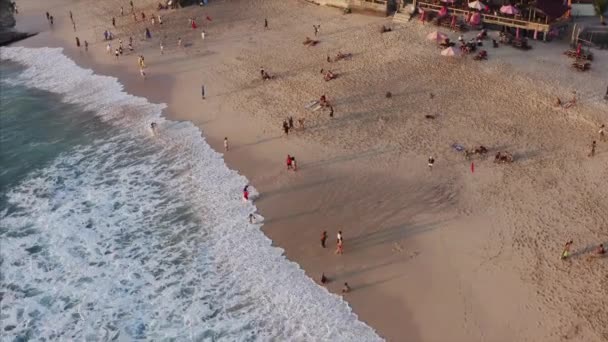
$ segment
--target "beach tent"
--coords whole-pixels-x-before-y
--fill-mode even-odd
[[[438,31],[435,31],[427,35],[427,39],[439,42],[444,41],[444,40],[449,37],[445,34]]]
[[[510,5],[505,5],[500,8],[500,12],[504,14],[513,15],[514,15],[520,12],[514,6]]]
[[[456,49],[452,47],[449,47],[441,51],[441,55],[446,56],[460,56],[461,54],[460,50]]]
[[[486,5],[479,1],[473,1],[468,4],[468,7],[472,9],[480,10],[484,9]]]

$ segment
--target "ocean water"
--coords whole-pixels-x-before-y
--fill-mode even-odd
[[[380,341],[374,330],[358,320],[344,301],[315,284],[295,263],[289,262],[261,231],[259,225],[248,224],[247,215],[255,210],[254,204],[241,200],[241,191],[247,180],[224,164],[222,156],[211,149],[201,136],[200,131],[188,122],[172,122],[161,117],[163,106],[126,94],[117,79],[98,75],[77,66],[58,49],[2,48],[0,68],[0,261],[0,341],[144,341]],[[152,121],[159,125],[156,136],[148,129]]]

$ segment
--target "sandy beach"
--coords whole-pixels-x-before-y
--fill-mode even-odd
[[[120,79],[130,93],[168,104],[166,114],[170,119],[193,121],[216,151],[224,151],[223,138],[228,137],[231,149],[223,155],[228,165],[246,176],[261,194],[255,203],[264,219],[263,231],[318,283],[322,272],[331,280],[325,287],[338,295],[346,281],[353,290],[343,296],[359,317],[389,341],[608,341],[608,257],[592,258],[595,246],[608,243],[608,141],[600,141],[599,126],[608,123],[608,102],[603,100],[608,84],[608,52],[596,50],[592,70],[582,74],[570,68],[570,60],[562,54],[568,42],[531,42],[534,48],[526,53],[505,45],[493,50],[487,40],[488,61],[440,56],[438,47],[424,37],[437,28],[414,21],[394,27],[390,18],[341,12],[299,0],[211,1],[208,6],[156,11],[156,0],[134,0],[136,13],[162,14],[163,24],[132,20],[128,2],[112,0],[102,2],[57,0],[42,2],[21,0],[17,26],[22,31],[40,30],[40,34],[16,45],[29,47],[60,46],[80,65]],[[113,48],[133,37],[135,51],[117,59],[107,53],[103,30],[114,32]],[[325,94],[335,110],[333,119],[325,109],[310,111],[305,105]],[[471,148],[481,145],[488,147],[487,155],[468,160],[453,144]],[[515,162],[507,164],[493,163],[495,152],[512,152]],[[288,153],[298,158],[298,172],[287,172],[284,159]],[[344,255],[334,255],[336,232],[344,234]],[[147,79],[140,78],[136,56],[145,55]],[[297,128],[285,136],[281,124],[291,115]],[[570,259],[559,260],[565,242],[574,240]],[[554,105],[557,97],[567,102],[576,95],[577,104],[567,109]],[[326,62],[339,52],[353,54],[350,59]],[[336,72],[337,78],[326,83],[320,69]],[[88,51],[74,45],[75,36],[90,43]],[[328,248],[322,249],[319,241],[322,231],[328,231]],[[51,29],[43,15],[47,10],[56,17]],[[315,47],[302,44],[306,36],[320,41]],[[263,81],[260,76],[262,66],[274,79]],[[379,33],[381,25],[392,25],[393,32]],[[593,140],[598,141],[594,157],[588,157]],[[73,11],[77,31],[71,25],[67,11]],[[436,160],[431,171],[426,164],[430,155]],[[151,30],[152,39],[144,39],[145,27]],[[187,19],[194,18],[198,27],[193,30]],[[201,84],[205,84],[206,100],[201,99]],[[312,25],[322,25],[316,38]],[[299,128],[298,119],[304,119],[304,128]]]

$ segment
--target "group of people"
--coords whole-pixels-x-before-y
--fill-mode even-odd
[[[51,26],[52,25],[54,24],[54,17],[48,12],[46,12],[46,18],[48,22],[49,22]]]

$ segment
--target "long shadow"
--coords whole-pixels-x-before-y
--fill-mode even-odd
[[[373,157],[384,154],[392,152],[397,150],[394,148],[381,150],[381,149],[370,150],[366,152],[340,156],[332,159],[328,159],[307,163],[302,165],[301,169],[309,169],[326,166],[333,164],[362,159]]]
[[[360,290],[378,285],[389,282],[396,279],[406,276],[405,274],[399,274],[397,275],[396,275],[379,280],[354,286],[351,287],[351,291],[355,291]]]
[[[400,262],[404,262],[410,258],[404,256],[403,257],[397,258],[377,264],[369,266],[363,268],[355,269],[351,271],[334,274],[330,277],[331,281],[340,281],[357,275],[369,271],[386,267]]]
[[[333,205],[328,207],[316,208],[295,213],[287,214],[283,216],[275,217],[271,218],[265,217],[263,223],[266,224],[272,223],[272,224],[283,221],[290,220],[318,213],[321,209],[324,211],[331,210],[342,207],[342,205]]]
[[[572,253],[570,257],[572,258],[580,256],[587,254],[592,255],[598,255],[594,253],[596,248],[598,247],[601,242],[600,243],[589,245],[582,249],[576,250],[576,251]],[[603,243],[604,247],[608,246],[608,241],[604,242]],[[608,255],[606,255],[601,258],[608,257]]]
[[[397,225],[374,232],[358,236],[351,239],[345,239],[345,249],[349,249],[358,250],[388,243],[402,240],[416,235],[434,230],[440,227],[439,222],[432,222],[426,223],[412,225],[402,224]]]
[[[287,193],[291,193],[303,190],[307,190],[314,187],[323,186],[335,182],[338,178],[334,176],[333,178],[329,178],[312,182],[297,185],[293,186],[284,186],[279,188],[279,189],[262,193],[258,198],[257,201],[262,201],[266,200],[271,197]]]
[[[233,147],[231,147],[231,150],[237,150],[239,149],[257,145],[279,139],[283,137],[283,135],[278,135],[280,136],[274,136],[265,138],[252,142],[244,144],[237,145]]]

